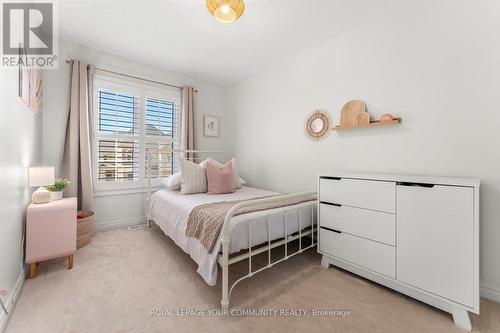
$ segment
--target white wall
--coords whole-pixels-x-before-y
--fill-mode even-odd
[[[406,1],[383,13],[379,13],[288,60],[241,82],[230,90],[230,112],[235,128],[234,150],[237,154],[242,175],[254,185],[285,191],[314,190],[318,173],[327,173],[335,170],[476,177],[481,179],[481,281],[483,295],[500,297],[500,266],[497,261],[500,250],[500,141],[499,137],[500,119],[500,2],[494,0],[484,1],[427,0],[423,1]],[[368,129],[339,133],[333,132],[321,142],[313,142],[304,135],[304,122],[307,115],[317,109],[328,111],[334,124],[338,124],[342,105],[354,98],[364,100],[374,119],[387,112],[402,117],[404,123],[393,127]]]
[[[136,76],[177,85],[187,85],[195,87],[198,91],[195,98],[197,108],[195,121],[196,133],[195,138],[198,149],[208,150],[215,149],[228,149],[230,145],[230,135],[226,128],[225,110],[227,110],[226,87],[218,84],[190,78],[126,58],[61,40],[59,44],[59,70],[47,71],[45,78],[44,102],[45,110],[43,120],[43,161],[48,165],[54,165],[56,169],[56,175],[60,175],[64,145],[65,131],[68,109],[69,83],[69,65],[64,63],[65,59],[78,59],[95,65],[99,68],[108,69]],[[139,192],[109,196],[96,195],[96,224],[101,228],[122,225],[136,224],[144,221],[144,195]],[[203,115],[212,115],[220,117],[221,127],[220,138],[203,137]]]
[[[32,189],[28,187],[28,167],[41,164],[41,117],[35,114],[26,107],[18,97],[18,71],[14,69],[0,69],[0,183],[2,187],[0,195],[0,288],[8,290],[10,294],[6,297],[0,296],[10,307],[24,279],[23,273],[23,233],[26,207],[31,200]],[[4,313],[0,310],[0,332],[5,321]]]

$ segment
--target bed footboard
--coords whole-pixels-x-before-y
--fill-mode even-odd
[[[233,207],[226,215],[222,229],[222,254],[219,255],[218,262],[222,270],[222,293],[221,306],[224,310],[229,308],[230,295],[234,288],[239,282],[275,265],[309,249],[316,245],[315,234],[317,227],[317,223],[315,219],[315,214],[317,202],[313,201],[299,207],[290,206],[281,208],[278,213],[275,211],[264,217],[267,225],[267,243],[257,249],[252,250],[252,220],[242,220],[237,223],[230,224],[231,219],[238,210],[244,207],[268,203],[283,199],[291,199],[306,195],[311,196],[311,200],[315,200],[317,196],[316,192],[304,192],[241,202]],[[248,239],[249,241],[248,252],[231,258],[229,258],[230,246],[231,238],[230,237],[232,229],[239,223],[248,222]],[[238,279],[229,287],[229,265],[246,259],[248,259],[249,263],[248,274]],[[284,226],[284,234],[281,240],[271,241],[270,222],[270,217],[278,214],[282,214]],[[254,271],[252,268],[252,257],[267,251],[268,255],[268,260],[267,265]],[[288,226],[288,214],[295,211],[298,213],[298,232],[289,235]],[[302,210],[311,207],[311,224],[310,229],[304,230],[302,218]],[[285,252],[284,257],[275,261],[271,261],[271,249],[284,245]],[[288,254],[288,243],[299,239],[299,249],[292,254]],[[302,237],[311,237],[311,244],[305,247],[302,247]]]

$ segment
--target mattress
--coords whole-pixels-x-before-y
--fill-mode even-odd
[[[238,200],[246,200],[266,196],[275,195],[280,193],[261,189],[244,186],[234,193],[218,195],[198,194],[182,195],[177,191],[164,189],[153,194],[150,201],[148,218],[156,223],[166,235],[170,238],[198,264],[197,271],[207,283],[212,286],[216,284],[217,276],[217,260],[218,254],[221,250],[221,240],[220,234],[212,252],[208,252],[198,239],[185,236],[185,232],[190,212],[195,206],[216,202]],[[289,209],[301,206],[300,213],[302,217],[301,224],[302,228],[310,226],[313,218],[313,206],[307,202],[292,206],[251,213],[232,217],[231,224],[239,223],[233,228],[231,234],[230,253],[235,253],[249,248],[248,229],[249,220],[252,226],[252,246],[267,242],[268,236],[266,220],[265,216],[271,213],[274,214],[270,218],[270,230],[271,240],[283,237],[285,230],[283,211],[287,209],[287,228],[289,234],[299,230],[299,220],[298,211]]]

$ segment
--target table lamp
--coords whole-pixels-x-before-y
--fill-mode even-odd
[[[39,187],[32,195],[32,203],[37,204],[46,203],[50,201],[50,193],[44,186],[52,184],[54,181],[54,167],[29,167],[29,187]]]

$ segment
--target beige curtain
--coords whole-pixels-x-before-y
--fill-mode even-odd
[[[77,60],[71,60],[70,67],[70,87],[69,110],[66,132],[62,171],[62,177],[71,180],[71,185],[65,192],[65,197],[78,197],[78,209],[93,211],[94,207],[91,156],[90,129],[92,124],[91,119],[92,94],[94,66],[83,63]]]
[[[195,150],[195,138],[194,115],[195,111],[194,98],[194,88],[185,86],[182,89],[182,101],[181,124],[180,150]],[[189,159],[195,157],[194,154],[185,154],[184,157]]]

